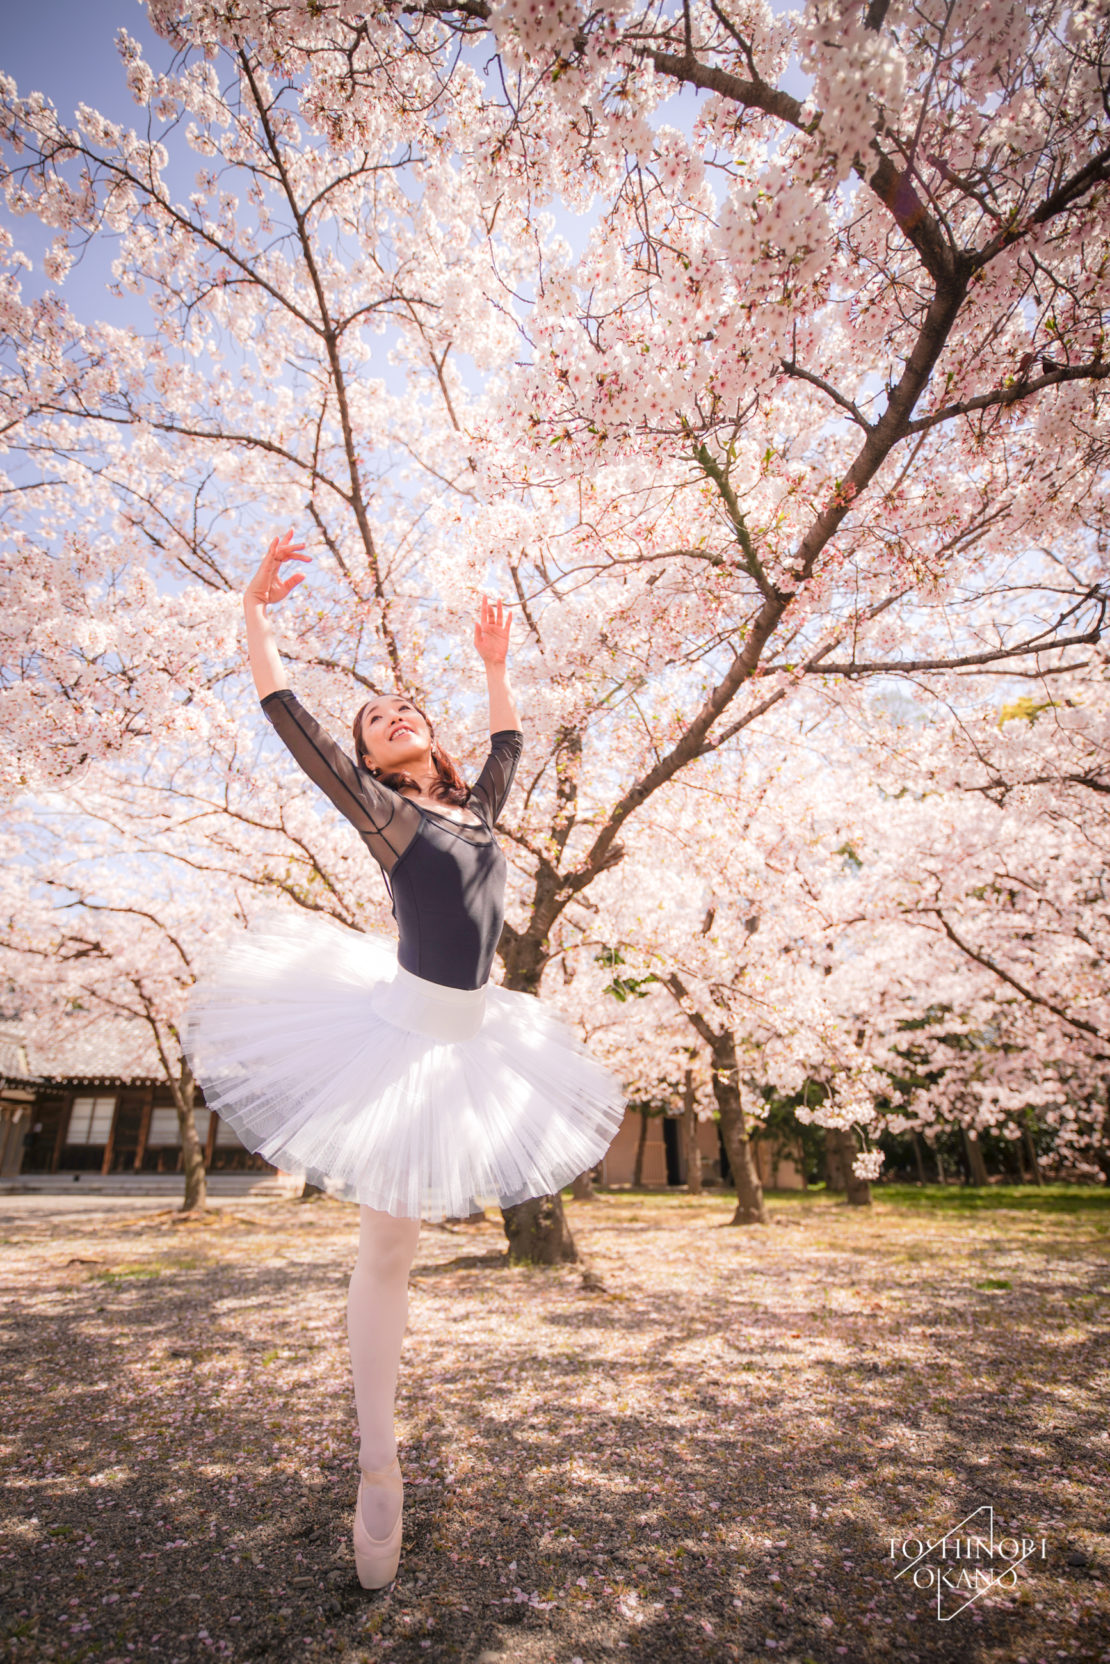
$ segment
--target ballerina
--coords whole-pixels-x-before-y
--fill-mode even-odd
[[[198,980],[189,1012],[184,1049],[209,1106],[268,1161],[359,1203],[359,1243],[348,1292],[348,1333],[359,1434],[359,1486],[353,1522],[354,1561],[363,1588],[382,1588],[396,1576],[402,1542],[403,1490],[394,1426],[396,1386],[408,1308],[408,1277],[423,1219],[441,1220],[554,1192],[599,1161],[619,1127],[624,1101],[618,1084],[551,1009],[534,997],[492,985],[489,976],[503,922],[506,862],[493,831],[512,785],[524,741],[506,667],[512,612],[483,600],[473,639],[488,676],[490,755],[469,789],[424,712],[400,692],[369,699],[353,719],[354,759],[322,729],[289,687],[268,615],[305,577],[282,566],[309,560],[291,532],[274,539],[244,594],[249,662],[262,709],[298,764],[356,829],[383,872],[399,940],[351,930],[316,913],[290,914],[243,931]]]

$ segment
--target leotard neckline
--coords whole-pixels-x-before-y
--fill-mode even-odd
[[[461,821],[443,812],[431,809],[409,797],[408,801],[423,814],[430,815],[460,830],[474,831],[483,829],[488,830],[487,824],[480,816],[471,821]]]

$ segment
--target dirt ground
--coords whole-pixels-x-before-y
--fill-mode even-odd
[[[150,1212],[7,1216],[0,1245],[3,1467],[0,1656],[15,1661],[336,1660],[676,1664],[686,1660],[1012,1660],[1019,1664],[1110,1658],[1107,1296],[1110,1210],[950,1213],[884,1202],[854,1210],[824,1197],[775,1199],[768,1227],[730,1229],[728,1198],[624,1195],[569,1205],[583,1264],[549,1272],[506,1265],[500,1223],[424,1228],[415,1266],[397,1420],[406,1491],[402,1569],[390,1591],[368,1596],[355,1579],[349,1534],[356,1482],[356,1429],[345,1342],[345,1289],[358,1231],[355,1210],[336,1201],[235,1201],[195,1226]]]

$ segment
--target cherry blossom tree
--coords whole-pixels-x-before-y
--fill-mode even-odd
[[[1092,8],[857,5],[776,17],[765,6],[519,7],[428,2],[359,13],[344,7],[150,9],[178,55],[163,74],[121,40],[141,123],[133,132],[84,107],[69,127],[43,98],[2,89],[9,206],[56,229],[47,267],[56,285],[85,238],[116,238],[118,283],[146,303],[149,328],[79,322],[54,293],[24,301],[14,264],[5,293],[7,512],[15,555],[2,670],[11,775],[33,788],[101,756],[150,792],[185,747],[208,757],[214,783],[204,856],[223,840],[228,871],[297,891],[310,862],[274,804],[242,834],[255,779],[239,658],[230,641],[238,590],[264,520],[310,520],[318,540],[313,587],[286,629],[298,687],[338,724],[364,689],[397,685],[447,707],[464,751],[480,734],[457,619],[489,578],[518,596],[529,760],[510,821],[515,887],[501,951],[507,983],[533,992],[589,932],[589,906],[655,799],[715,755],[730,758],[812,688],[851,726],[867,680],[892,674],[944,680],[961,668],[1056,669],[1103,630],[1107,222],[1106,22]],[[552,1260],[575,1252],[556,1197],[512,1212],[514,1249]],[[322,878],[312,901],[351,917],[359,892]],[[580,253],[560,233],[555,207],[593,217]],[[703,97],[689,132],[667,120],[675,91]],[[792,52],[813,79],[805,99],[781,85]],[[851,1040],[839,1072],[867,1080]],[[270,836],[286,857],[255,861]]]
[[[0,886],[0,964],[17,997],[20,1029],[38,1068],[51,1073],[85,1042],[92,1053],[105,1023],[113,1030],[120,1067],[136,1074],[160,1076],[170,1090],[177,1115],[185,1182],[182,1212],[203,1213],[207,1203],[205,1158],[195,1118],[196,1089],[179,1037],[204,933],[204,895],[185,895],[182,871],[165,873],[165,863],[148,862],[139,883],[129,884],[120,872],[129,852],[120,848],[113,829],[55,805],[49,818],[40,816],[36,825],[11,815],[2,827],[5,858]]]
[[[1096,1180],[1107,1166],[1104,905],[1105,655],[1099,647],[1032,696],[999,700],[996,686],[979,676],[951,680],[949,722],[936,721],[937,682],[924,683],[913,700],[869,700],[866,725],[839,731],[840,749],[831,751],[820,698],[794,702],[794,732],[780,720],[775,741],[749,747],[742,769],[696,767],[658,800],[630,839],[625,866],[601,887],[603,927],[621,955],[626,986],[643,992],[649,975],[675,996],[708,1046],[731,1054],[716,1071],[741,1086],[757,1118],[767,1097],[799,1099],[798,1116],[824,1127],[831,1168],[846,1182],[876,1177],[883,1161],[875,1142],[884,1132],[938,1134],[957,1129],[974,1183],[988,1182],[982,1145],[988,1136],[1023,1144],[1035,1177],[1040,1173],[1029,1116],[1050,1142],[1041,1155],[1047,1172]],[[629,1018],[649,1042],[654,1013]],[[812,767],[815,736],[822,737],[821,773]]]
[[[1032,1103],[1055,1131],[1050,1166],[1071,1175],[1110,1176],[1106,1095],[1110,1046],[1110,967],[1105,927],[1108,771],[1105,648],[1101,645],[1052,676],[1034,679],[1031,691],[1002,701],[980,688],[973,702],[951,690],[953,716],[941,744],[935,723],[918,720],[877,725],[870,768],[888,803],[887,824],[859,838],[861,858],[879,868],[874,880],[891,920],[912,926],[915,975],[927,964],[927,985],[943,1008],[912,1043],[941,1076],[919,1097],[962,1102],[973,1168],[981,1161],[974,1146],[979,1132],[998,1127],[1009,1140],[1023,1140],[1036,1172],[1036,1156],[1021,1115]],[[892,965],[887,990],[904,981]],[[932,698],[922,692],[917,711]]]
[[[733,1224],[765,1223],[767,1217],[750,1141],[765,1123],[771,1096],[801,1094],[797,1117],[823,1127],[829,1151],[853,1202],[868,1202],[867,1178],[879,1173],[866,1134],[876,1120],[876,1098],[884,1083],[858,1031],[867,1005],[842,998],[839,977],[846,940],[860,916],[859,888],[844,879],[843,805],[853,789],[852,758],[830,757],[828,790],[814,792],[806,752],[779,722],[778,746],[750,750],[741,769],[732,768],[721,758],[687,771],[681,782],[658,796],[652,811],[630,834],[626,862],[600,889],[601,919],[627,966],[623,979],[644,1001],[628,1018],[647,1046],[660,1026],[659,1004],[671,1005],[704,1044],[721,1131],[739,1198]]]

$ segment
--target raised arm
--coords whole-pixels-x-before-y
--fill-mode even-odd
[[[292,560],[308,562],[309,558],[301,552],[305,545],[293,542],[293,532],[273,540],[258,569],[247,586],[243,597],[250,668],[259,698],[264,699],[272,693],[288,687],[288,680],[277,647],[267,609],[284,599],[305,577],[299,571],[283,579],[280,574],[283,563]]]
[[[482,770],[470,793],[471,802],[476,799],[491,824],[495,823],[509,794],[523,746],[523,733],[518,729],[492,733],[490,751]]]
[[[281,566],[289,560],[307,561],[291,531],[274,540],[244,594],[249,662],[263,711],[301,769],[355,828],[387,874],[413,838],[420,822],[417,809],[358,766],[329,735],[291,692],[266,609],[284,599],[305,576],[300,571],[282,579]]]
[[[471,797],[478,800],[491,823],[496,821],[508,796],[523,746],[523,737],[508,675],[507,662],[508,641],[512,615],[499,600],[494,608],[483,595],[480,618],[475,626],[475,645],[485,665],[489,698],[491,749],[480,775],[471,791]]]
[[[289,688],[280,688],[262,699],[262,709],[299,767],[354,827],[387,875],[407,848],[419,827],[419,812],[411,803],[358,767],[304,707]]]
[[[475,645],[485,665],[489,698],[490,719],[489,724],[491,735],[506,730],[520,730],[521,726],[508,676],[507,655],[512,612],[505,610],[499,599],[495,608],[483,595],[480,618],[475,625]]]

